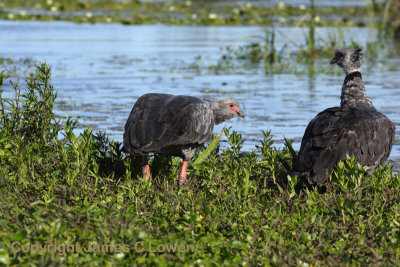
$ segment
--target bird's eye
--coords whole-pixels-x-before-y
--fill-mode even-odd
[[[235,105],[232,104],[227,105],[231,108]]]

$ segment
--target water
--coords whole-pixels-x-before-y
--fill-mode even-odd
[[[340,101],[340,91],[344,76],[321,74],[311,78],[305,75],[280,74],[266,75],[260,68],[216,74],[203,68],[199,71],[190,67],[200,55],[202,67],[215,64],[221,56],[221,48],[230,45],[238,45],[261,40],[265,29],[257,26],[212,27],[198,26],[172,26],[160,25],[126,26],[118,24],[77,24],[66,22],[30,22],[0,21],[0,57],[7,57],[15,59],[28,57],[41,61],[46,61],[52,68],[52,81],[58,92],[56,103],[56,115],[78,117],[81,130],[86,127],[104,131],[114,140],[121,141],[125,122],[136,99],[143,94],[153,92],[190,95],[217,99],[228,96],[236,97],[247,115],[245,119],[235,118],[223,124],[240,132],[245,139],[244,149],[252,151],[262,138],[261,130],[271,130],[273,138],[278,146],[282,146],[283,137],[293,140],[295,149],[299,149],[302,136],[309,121],[319,112],[326,108],[339,105]],[[376,71],[372,68],[367,68],[364,78],[367,91],[377,109],[386,114],[399,128],[400,119],[397,106],[400,101],[400,76],[398,71]],[[276,45],[278,49],[286,43],[303,42],[305,29],[286,27],[282,27],[277,30]],[[344,33],[349,39],[361,44],[373,40],[377,34],[367,28],[345,28]],[[318,36],[323,39],[338,30],[331,28],[318,28]],[[393,148],[390,161],[400,160],[400,147],[397,141]],[[325,58],[323,68],[339,68],[329,65],[329,59]],[[390,64],[399,66],[400,58],[392,58]],[[5,88],[6,93],[12,96],[12,89],[8,84]],[[214,133],[219,133],[224,125],[219,125],[214,128]]]

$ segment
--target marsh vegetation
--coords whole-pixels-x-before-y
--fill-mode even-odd
[[[276,148],[267,131],[254,152],[242,153],[242,136],[231,129],[223,130],[230,146],[223,150],[214,144],[212,148],[199,151],[200,155],[207,150],[208,155],[188,169],[188,186],[182,189],[177,185],[178,159],[158,156],[153,159],[152,170],[153,176],[148,182],[139,176],[141,158],[121,154],[120,143],[109,140],[104,134],[87,129],[78,136],[73,131],[77,121],[69,119],[64,124],[57,120],[53,110],[56,94],[51,84],[49,68],[42,63],[28,81],[26,88],[14,87],[20,97],[16,100],[1,98],[0,164],[1,216],[0,220],[1,236],[0,261],[5,265],[26,263],[35,264],[160,264],[164,265],[189,264],[207,265],[214,264],[266,265],[349,264],[399,264],[400,178],[387,163],[366,178],[363,171],[352,157],[340,164],[335,172],[338,179],[330,179],[326,192],[321,194],[317,188],[295,191],[297,180],[286,176],[296,154],[288,140],[282,150]],[[68,243],[89,247],[116,244],[130,248],[117,253],[76,250],[63,253],[62,249],[32,254],[22,251],[20,245],[37,243],[62,245]],[[177,244],[194,245],[194,252],[157,251],[158,245]],[[134,250],[136,243],[148,249],[149,243],[153,251]],[[7,82],[2,75],[0,82]]]
[[[339,165],[326,187],[297,189],[297,178],[286,176],[294,162],[301,137],[308,122],[319,111],[338,103],[343,76],[339,69],[329,67],[328,62],[337,46],[360,46],[364,48],[366,89],[375,105],[398,125],[400,120],[397,110],[400,56],[387,28],[387,8],[380,5],[341,6],[307,5],[288,5],[258,6],[254,3],[222,3],[190,1],[157,3],[132,1],[5,1],[0,4],[0,37],[3,41],[0,59],[0,263],[6,265],[163,265],[264,265],[268,266],[353,265],[400,265],[400,177],[396,170],[400,155],[397,141],[388,162],[368,177],[352,157]],[[166,88],[172,93],[217,98],[234,95],[244,106],[247,120],[230,122],[216,129],[213,141],[197,153],[188,170],[188,186],[178,187],[179,159],[157,155],[151,158],[152,178],[148,181],[141,178],[141,157],[121,153],[123,126],[135,99],[148,91],[165,92]],[[58,247],[41,252],[23,251],[23,244],[52,245]],[[63,244],[78,244],[82,249],[64,251]],[[67,20],[81,23],[60,22],[47,23],[32,20]],[[124,247],[116,251],[103,251],[111,245]],[[158,22],[180,26],[163,25]]]

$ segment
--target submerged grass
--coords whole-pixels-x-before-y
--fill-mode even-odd
[[[390,1],[383,6],[374,2],[372,6],[365,6],[368,16],[376,18],[376,21],[369,21],[368,26],[377,29],[376,41],[369,41],[363,45],[355,42],[351,36],[345,39],[343,32],[343,27],[352,26],[346,22],[345,13],[332,9],[339,19],[333,24],[336,29],[329,32],[328,36],[318,36],[316,27],[329,25],[321,23],[321,16],[326,13],[315,5],[314,0],[310,0],[310,7],[299,6],[299,10],[306,10],[300,18],[289,24],[297,28],[302,28],[304,41],[300,40],[298,36],[292,36],[290,32],[286,37],[285,43],[277,48],[275,42],[275,36],[279,27],[288,21],[283,17],[278,22],[267,25],[264,36],[258,36],[259,41],[252,41],[240,46],[230,45],[223,47],[220,58],[216,63],[210,65],[206,68],[216,73],[231,72],[263,71],[267,74],[285,73],[304,74],[313,76],[317,73],[334,74],[343,74],[339,69],[326,68],[327,59],[331,57],[336,48],[340,46],[365,47],[368,64],[370,68],[380,65],[378,69],[396,69],[386,66],[389,58],[396,54],[396,47],[390,47],[392,43],[389,32],[394,29],[386,23],[388,15],[393,13],[392,17],[396,17],[397,13],[387,11],[391,6]],[[201,55],[189,67],[198,71],[199,73],[202,69]],[[282,16],[288,15],[285,10],[294,7],[286,6],[281,2],[276,6]],[[362,8],[357,10],[348,11],[353,14],[358,14]],[[237,38],[237,42],[242,41],[246,38]],[[246,37],[256,39],[254,35]],[[365,26],[365,24],[356,26]]]
[[[316,26],[313,22],[316,15],[312,12],[307,28],[303,27],[303,35],[304,41],[299,40],[298,36],[292,37],[289,33],[283,45],[278,48],[275,42],[276,31],[275,27],[265,29],[265,34],[262,36],[251,36],[247,37],[258,41],[252,41],[238,46],[233,44],[225,46],[221,50],[221,55],[218,61],[214,64],[210,64],[206,69],[210,70],[217,74],[221,73],[257,71],[261,70],[267,75],[280,73],[305,74],[312,76],[318,73],[343,75],[341,69],[326,68],[327,64],[333,55],[336,48],[342,46],[347,46],[360,48],[364,48],[365,57],[367,69],[366,73],[372,69],[375,71],[386,71],[393,67],[387,65],[388,60],[398,53],[391,40],[382,36],[383,32],[377,31],[376,41],[369,41],[364,45],[357,43],[350,38],[346,40],[343,33],[343,24],[338,25],[335,33],[334,31],[328,32],[328,37],[321,37],[316,32]],[[203,67],[200,61],[201,57],[197,57],[190,67],[200,72]],[[304,26],[302,23],[296,26]],[[244,38],[238,40],[243,41]]]
[[[73,132],[76,122],[69,119],[62,124],[52,113],[56,94],[50,82],[50,70],[45,64],[39,64],[35,73],[28,79],[26,91],[21,94],[19,85],[13,84],[18,97],[12,100],[1,97],[0,112],[0,263],[7,265],[127,265],[160,265],[164,266],[185,265],[264,265],[268,266],[295,265],[400,265],[400,177],[386,164],[367,177],[352,158],[340,164],[336,172],[337,180],[331,179],[325,193],[319,193],[318,188],[296,191],[297,179],[286,176],[296,156],[288,140],[284,149],[278,150],[274,145],[269,132],[265,132],[256,151],[245,153],[240,150],[243,143],[241,135],[227,128],[223,132],[230,146],[222,152],[214,142],[215,149],[202,149],[203,157],[188,169],[189,186],[182,188],[177,187],[178,159],[156,156],[151,164],[153,176],[148,182],[140,177],[140,158],[121,153],[120,144],[110,140],[103,134],[97,134],[88,129],[78,136]],[[3,73],[0,77],[0,86],[5,79]]]
[[[10,76],[16,78],[22,77],[26,77],[29,73],[30,72],[32,72],[34,64],[34,60],[31,58],[24,58],[14,59],[7,57],[0,57],[0,70],[4,70],[5,75]]]
[[[289,40],[279,49],[276,48],[275,39],[275,29],[265,31],[265,35],[258,38],[262,41],[254,42],[234,47],[229,45],[222,48],[221,56],[216,63],[206,66],[206,69],[217,74],[223,73],[257,71],[262,70],[266,75],[288,73],[299,75],[305,74],[311,76],[315,75],[317,72],[320,73],[342,75],[341,71],[337,69],[321,67],[326,65],[328,61],[332,56],[332,52],[338,47],[338,43],[337,38],[333,37],[327,40],[321,40],[317,43],[315,40],[314,30],[310,29],[310,33],[304,35],[304,42],[298,42],[294,44]],[[204,67],[201,61],[199,56],[189,67],[200,72]],[[379,43],[368,43],[368,52],[371,50],[375,51]],[[346,44],[353,47],[363,47],[356,43]],[[382,55],[381,60],[386,59]],[[377,63],[376,60],[371,62]]]

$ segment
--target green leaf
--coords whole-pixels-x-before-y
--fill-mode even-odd
[[[6,265],[9,265],[10,263],[10,258],[6,250],[4,249],[0,249],[0,263],[2,263]]]
[[[301,235],[300,240],[301,238],[301,242],[304,244],[307,244],[312,240],[311,235],[311,234],[307,232],[303,232]]]
[[[174,157],[172,160],[172,165],[177,165],[180,159],[180,157]]]
[[[221,133],[216,136],[209,145],[198,157],[192,165],[194,169],[201,164],[211,153],[211,152],[215,150],[223,133],[225,129],[225,127],[224,127],[221,132]]]
[[[297,154],[295,150],[293,148],[291,141],[289,140],[285,137],[284,138],[286,147],[289,149],[291,156],[295,159],[296,159],[298,155]]]

